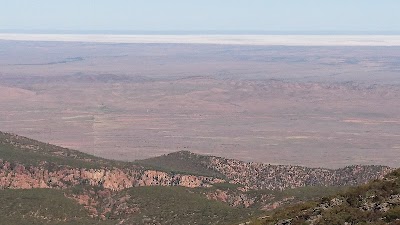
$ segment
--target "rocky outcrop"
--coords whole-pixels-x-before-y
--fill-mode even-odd
[[[227,203],[231,206],[236,207],[240,207],[247,208],[252,206],[257,203],[257,204],[261,204],[272,198],[272,196],[262,194],[257,196],[253,196],[246,192],[237,191],[233,192],[232,192],[225,190],[215,189],[217,190],[207,193],[206,192],[206,197],[211,200],[214,200]]]
[[[180,186],[192,188],[199,187],[210,187],[212,184],[217,183],[225,182],[224,180],[216,178],[210,177],[190,175],[185,175],[177,174],[171,175],[165,172],[152,170],[147,170],[143,172],[142,178],[138,180],[138,186]]]
[[[0,189],[19,189],[42,188],[59,188],[61,189],[81,184],[93,186],[98,186],[115,191],[138,186],[181,186],[194,188],[195,187],[208,187],[215,183],[223,182],[223,180],[210,177],[175,174],[171,174],[164,172],[152,170],[108,168],[98,169],[74,168],[66,166],[62,166],[52,165],[48,163],[43,163],[39,166],[25,166],[21,164],[8,162],[0,160]]]

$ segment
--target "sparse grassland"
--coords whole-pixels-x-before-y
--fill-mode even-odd
[[[197,175],[218,177],[223,178],[224,176],[220,173],[207,166],[210,164],[209,157],[192,153],[187,151],[182,151],[173,153],[168,154],[143,160],[136,161],[137,164],[142,165],[148,168],[152,168],[156,169],[175,173],[192,174]]]
[[[29,190],[0,190],[0,224],[9,225],[42,225],[46,224],[51,225],[110,225],[115,224],[111,221],[101,221],[90,217],[85,209],[74,200],[66,198],[61,190],[43,189],[33,189]]]

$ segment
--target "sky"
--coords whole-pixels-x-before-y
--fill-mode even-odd
[[[0,0],[0,31],[16,31],[20,30],[39,31],[139,31],[214,31],[218,32],[235,31],[249,32],[253,31],[266,32],[323,32],[335,32],[400,33],[400,0],[394,0],[140,0],[4,0]]]

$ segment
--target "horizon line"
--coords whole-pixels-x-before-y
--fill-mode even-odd
[[[0,33],[0,40],[17,41],[67,42],[107,43],[146,44],[210,44],[233,45],[250,45],[273,46],[400,46],[400,35],[247,35],[171,35],[155,35],[109,34],[42,34]]]
[[[368,31],[358,30],[354,31],[338,30],[281,30],[283,31],[275,30],[269,30],[271,31],[263,30],[122,30],[100,29],[30,29],[0,29],[1,34],[11,33],[18,34],[97,34],[112,35],[110,34],[121,35],[125,34],[128,35],[400,35],[400,31],[387,31],[383,30],[379,31]]]

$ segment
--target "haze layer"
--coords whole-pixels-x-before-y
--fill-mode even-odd
[[[338,167],[353,164],[381,164],[395,167],[399,165],[400,137],[400,47],[368,46],[269,46],[189,44],[136,44],[57,42],[0,41],[0,126],[2,131],[8,131],[109,158],[128,160],[139,159],[180,150],[189,150],[193,152],[275,164],[291,164],[311,166]]]

